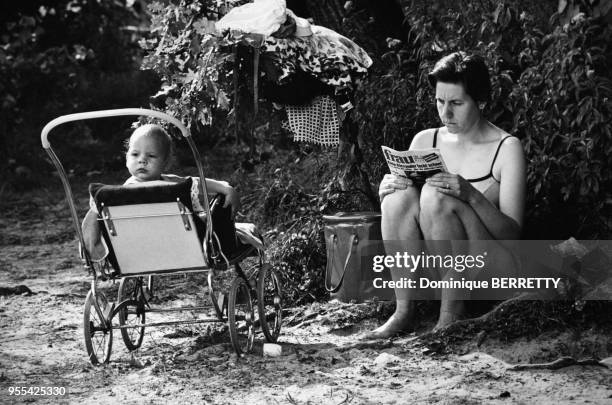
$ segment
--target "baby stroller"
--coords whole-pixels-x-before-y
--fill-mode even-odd
[[[60,175],[79,242],[81,258],[84,266],[92,276],[91,287],[85,299],[83,325],[86,349],[92,364],[106,363],[110,360],[114,331],[119,330],[127,350],[133,351],[141,347],[146,327],[190,323],[224,322],[228,324],[232,345],[239,356],[250,352],[253,348],[255,327],[260,326],[267,342],[275,342],[280,334],[282,313],[280,283],[274,271],[265,261],[263,244],[252,238],[236,238],[236,225],[218,197],[208,200],[205,179],[199,153],[187,128],[178,120],[162,112],[144,109],[118,109],[71,114],[59,117],[49,122],[43,129],[41,135],[42,145]],[[91,184],[89,188],[98,210],[98,219],[108,253],[103,261],[93,260],[85,246],[84,234],[80,225],[75,203],[68,177],[48,138],[50,131],[61,124],[74,121],[128,115],[153,117],[167,121],[179,128],[190,148],[198,170],[205,211],[202,216],[194,215],[190,199],[191,179],[181,182],[134,187]],[[152,276],[162,277],[172,273],[206,273],[211,305],[174,308],[157,308],[149,302]],[[206,311],[211,310],[215,316],[195,319],[146,323],[147,314],[154,312]],[[97,287],[97,280],[119,280],[117,302],[112,302]],[[221,291],[214,279],[233,268],[234,276],[227,291]],[[255,263],[253,271],[248,272],[240,265],[246,258]]]

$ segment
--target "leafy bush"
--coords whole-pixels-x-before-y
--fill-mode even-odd
[[[134,39],[140,35],[137,28],[143,23],[144,15],[137,9],[141,1],[132,2],[132,7],[119,2],[88,0],[63,0],[56,2],[22,2],[11,6],[8,11],[0,13],[0,25],[3,29],[0,50],[0,131],[3,135],[0,147],[0,171],[14,170],[15,166],[28,168],[32,171],[41,172],[45,156],[40,146],[40,132],[44,124],[56,116],[87,110],[146,105],[150,94],[158,84],[154,76],[137,71],[141,53]],[[97,120],[95,124],[84,124],[62,127],[62,144],[68,145],[68,152],[62,156],[68,158],[68,164],[80,165],[83,170],[92,170],[91,163],[81,157],[81,151],[101,148],[102,153],[108,148],[97,141],[122,134],[121,130],[129,126],[129,121],[123,121],[119,126]],[[115,153],[121,146],[119,141],[117,148],[108,150]]]
[[[325,252],[325,243],[322,237],[320,218],[316,217],[305,217],[299,231],[280,234],[278,239],[269,250],[270,259],[276,271],[280,274],[284,299],[293,304],[301,304],[318,300],[325,298],[327,293],[323,287],[323,282],[326,263]]]
[[[528,177],[530,190],[529,213],[535,228],[547,229],[554,235],[565,237],[571,233],[602,238],[610,234],[611,225],[609,221],[612,204],[612,174],[607,170],[612,164],[612,123],[609,118],[612,113],[612,48],[609,41],[612,30],[604,21],[579,15],[567,24],[555,27],[551,33],[544,35],[537,32],[526,38],[530,46],[522,51],[519,58],[524,69],[512,94],[513,103],[516,115],[516,131],[524,137],[526,152],[530,158]],[[565,221],[558,221],[561,216]]]
[[[233,92],[232,84],[233,64],[238,58],[232,47],[240,43],[243,38],[238,36],[234,37],[218,38],[209,34],[214,28],[214,22],[228,7],[214,0],[199,1],[193,0],[182,0],[177,3],[166,3],[154,2],[148,7],[152,16],[150,29],[153,34],[151,38],[141,41],[141,46],[147,51],[142,67],[156,72],[162,80],[163,84],[161,89],[154,97],[157,106],[186,123],[194,134],[206,128],[210,131],[212,122],[218,110],[229,110],[230,96]],[[224,126],[222,122],[215,122],[215,126]],[[234,0],[230,5],[238,3]],[[250,38],[243,39],[248,42]]]

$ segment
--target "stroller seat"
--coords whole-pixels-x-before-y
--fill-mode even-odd
[[[103,239],[107,246],[108,254],[107,259],[119,274],[127,275],[202,270],[212,267],[216,269],[227,269],[226,257],[230,265],[250,255],[256,255],[258,249],[253,245],[240,242],[236,236],[235,225],[229,208],[224,209],[222,199],[214,198],[211,203],[211,211],[213,227],[212,246],[205,245],[206,218],[193,213],[191,198],[192,178],[187,178],[178,182],[148,182],[136,185],[115,186],[98,183],[90,184],[89,191],[97,207]]]

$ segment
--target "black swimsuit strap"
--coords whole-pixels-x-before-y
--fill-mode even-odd
[[[472,179],[465,179],[471,182],[478,182],[483,181],[491,177],[492,177],[496,180],[493,175],[493,171],[494,165],[502,145],[506,139],[507,139],[513,136],[509,135],[502,139],[499,143],[491,164],[490,170],[488,174],[484,176],[478,178]],[[440,128],[436,128],[434,134],[433,139],[433,143],[432,147],[436,149],[437,141],[437,137],[439,129]]]
[[[434,134],[433,140],[433,144],[432,147],[435,148],[436,148],[437,141],[437,137],[439,129],[440,128],[436,128]]]
[[[501,147],[505,140],[512,137],[511,135],[508,135],[501,140],[498,146],[491,164],[490,171],[489,173],[491,177],[493,174],[493,168],[497,157],[501,148]]]
[[[473,183],[474,183],[486,180],[491,177],[493,177],[492,173],[490,173],[486,175],[478,178],[472,179],[466,179],[468,182]]]
[[[511,137],[511,135],[504,137],[499,143],[496,151],[493,158],[490,169],[489,173],[487,175],[474,179],[466,179],[470,182],[475,183],[473,182],[478,182],[486,180],[491,177],[492,177],[497,181],[493,175],[493,168],[497,157],[501,148],[501,147],[505,140]]]

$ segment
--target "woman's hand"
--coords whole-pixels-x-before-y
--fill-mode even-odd
[[[427,184],[436,188],[438,192],[455,197],[469,204],[471,203],[479,192],[472,186],[470,182],[465,179],[460,175],[448,173],[438,173],[426,179],[426,184]]]
[[[385,196],[394,192],[397,190],[401,190],[413,185],[412,180],[404,177],[391,174],[386,174],[383,178],[379,186],[379,190],[378,192],[381,203]]]

